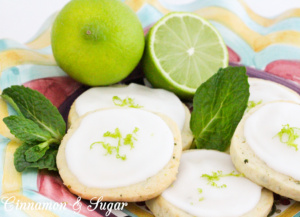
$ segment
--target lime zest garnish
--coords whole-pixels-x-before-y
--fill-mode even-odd
[[[136,126],[135,129],[134,129],[132,134],[127,134],[126,136],[123,140],[123,144],[126,145],[130,145],[131,149],[134,148],[134,141],[137,141],[136,137],[133,136],[136,135],[139,130]]]
[[[122,100],[121,98],[117,96],[113,96],[112,100],[115,105],[118,106],[123,107],[127,107],[125,106],[132,108],[140,108],[144,107],[137,104],[134,103],[134,99],[129,97],[126,97],[126,98]]]
[[[135,127],[134,131],[133,132],[135,135],[139,130],[139,128]]]
[[[261,104],[262,102],[262,100],[261,100],[257,102],[253,101],[248,101],[247,111],[248,111],[253,108],[256,107],[256,106]]]
[[[120,138],[118,139],[122,138],[122,136],[120,132],[119,128],[116,128],[114,133],[112,133],[108,131],[107,132],[103,134],[103,137]]]
[[[197,188],[199,194],[202,194],[203,192],[202,188]],[[204,200],[204,197],[200,197],[199,199],[199,203],[200,202]]]
[[[130,149],[134,148],[134,141],[137,141],[136,137],[134,137],[137,133],[139,130],[136,126],[132,134],[127,134],[125,138],[123,138],[119,128],[116,128],[114,132],[110,132],[108,131],[103,134],[103,137],[108,137],[119,140],[117,146],[114,146],[108,143],[106,143],[102,141],[95,142],[90,145],[90,149],[92,149],[95,144],[101,144],[103,148],[107,151],[105,155],[111,155],[114,153],[116,154],[116,158],[118,159],[125,160],[127,159],[126,155],[120,155],[120,148],[122,145],[122,139],[123,139],[123,145],[130,145],[131,148]]]
[[[285,124],[287,125],[282,125],[283,127],[280,132],[277,133],[274,137],[278,136],[281,142],[288,145],[289,146],[294,147],[297,152],[298,150],[298,146],[295,142],[296,139],[300,137],[299,136],[298,132],[295,132],[300,130],[300,128],[294,127],[290,127],[289,124]],[[287,139],[285,139],[286,137],[283,135],[287,135]]]
[[[201,194],[203,191],[201,188],[197,188],[198,192]]]
[[[228,186],[225,184],[219,185],[215,182],[218,181],[219,181],[221,177],[226,177],[230,176],[239,177],[244,177],[244,174],[239,174],[234,172],[236,171],[232,171],[232,172],[227,174],[223,174],[223,172],[222,171],[218,171],[216,172],[212,172],[212,175],[206,174],[202,174],[201,178],[206,178],[208,179],[208,183],[207,184],[212,186],[214,187],[221,188],[225,188]]]
[[[125,138],[124,139],[123,143],[125,144],[123,145],[130,145],[131,149],[134,148],[134,143],[133,145],[135,139],[137,138],[133,137],[133,134],[127,134]]]

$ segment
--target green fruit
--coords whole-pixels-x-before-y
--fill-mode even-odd
[[[202,18],[192,13],[185,13],[175,12],[167,15],[157,22],[151,29],[147,37],[145,52],[142,63],[143,69],[148,80],[153,86],[163,88],[172,91],[180,97],[186,99],[191,99],[200,85],[217,72],[219,68],[228,66],[228,52],[225,44],[222,38],[216,29],[208,22]]]
[[[69,75],[76,80],[84,84],[93,86],[114,84],[120,81],[129,75],[139,62],[143,54],[144,46],[144,36],[142,26],[135,13],[126,5],[118,0],[72,0],[61,10],[53,24],[52,31],[52,46],[53,54],[59,66]]]

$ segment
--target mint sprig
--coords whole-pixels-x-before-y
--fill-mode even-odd
[[[5,118],[3,120],[14,136],[22,141],[22,145],[17,149],[14,155],[14,163],[17,171],[21,172],[28,168],[32,167],[42,169],[46,168],[50,170],[57,170],[56,165],[56,155],[59,144],[65,133],[66,127],[64,120],[55,106],[43,95],[37,91],[21,86],[12,86],[4,90],[1,96],[6,102],[10,104],[12,108],[16,111],[17,115],[13,115]]]
[[[212,149],[224,151],[229,147],[232,136],[246,109],[249,97],[249,85],[245,67],[226,67],[228,68],[221,69],[198,88],[195,94],[193,102],[193,111],[191,115],[190,127],[195,138],[196,148]]]

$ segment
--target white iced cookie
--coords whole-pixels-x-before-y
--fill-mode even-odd
[[[270,81],[262,79],[254,78],[249,78],[248,81],[250,85],[250,94],[247,111],[249,111],[256,106],[265,103],[274,101],[283,100],[293,101],[299,103],[300,103],[300,98],[299,94],[292,90],[282,85],[275,82]]]
[[[193,140],[193,136],[189,126],[190,118],[190,111],[180,100],[176,95],[166,90],[150,88],[142,85],[131,83],[129,86],[123,85],[107,87],[95,87],[88,90],[78,97],[71,107],[68,120],[68,126],[72,125],[79,117],[89,112],[99,109],[119,107],[117,108],[132,108],[143,109],[163,114],[173,119],[181,131],[183,143],[183,149],[189,149]]]
[[[142,201],[156,197],[175,180],[179,164],[182,148],[180,131],[173,120],[164,115],[160,115],[140,109],[115,109],[103,109],[88,113],[77,120],[71,127],[60,145],[57,157],[57,164],[61,178],[70,191],[86,199],[95,199],[103,196],[103,201]]]
[[[252,181],[269,189],[278,194],[300,201],[300,151],[298,150],[300,147],[300,105],[296,103],[287,101],[276,101],[259,106],[248,113],[242,120],[236,130],[232,140],[230,152],[233,162],[237,169]]]
[[[241,216],[246,217],[259,217],[267,216],[273,204],[273,194],[269,191],[264,189],[247,179],[241,174],[237,173],[232,163],[229,155],[221,152],[209,150],[192,150],[183,152],[176,181],[158,197],[146,202],[147,205],[156,217],[172,217],[176,216],[185,217],[190,217],[194,216],[203,217],[236,217]]]

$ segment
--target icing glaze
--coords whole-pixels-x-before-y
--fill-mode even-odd
[[[147,110],[164,114],[173,119],[181,130],[183,129],[185,118],[185,113],[184,108],[181,102],[178,97],[174,94],[168,91],[161,89],[155,89],[140,85],[132,83],[127,86],[103,87],[95,87],[88,90],[78,97],[75,103],[76,112],[80,116],[88,112],[103,108],[107,108],[118,107],[119,101],[113,101],[113,97],[117,96],[121,100],[127,99],[129,98],[133,100],[134,105],[138,105]],[[124,105],[123,107],[129,107]]]
[[[172,132],[166,123],[158,116],[150,112],[139,109],[109,109],[98,111],[91,113],[83,118],[79,126],[69,139],[66,144],[65,154],[68,167],[81,183],[88,187],[109,188],[113,188],[126,186],[144,181],[155,175],[166,166],[172,157],[174,146],[174,138]],[[107,132],[114,132],[117,127],[122,135],[121,143],[124,143],[124,139],[127,134],[132,134],[135,129],[139,129],[134,134],[133,142],[134,146],[132,149],[129,145],[122,144],[119,149],[122,156],[126,155],[126,160],[118,159],[114,150],[112,154],[108,154],[106,149],[100,144],[94,144],[91,149],[91,144],[101,141],[117,147],[118,139],[102,136]]]
[[[288,100],[300,103],[300,99],[299,95],[286,87],[285,87],[274,82],[268,81],[261,79],[251,79],[250,77],[249,81],[250,87],[250,94],[249,101],[265,103],[273,101],[284,100]]]
[[[213,217],[229,217],[240,216],[255,208],[261,196],[261,187],[255,184],[244,177],[228,176],[231,172],[237,173],[232,163],[229,155],[221,152],[209,150],[195,150],[182,153],[181,163],[179,169],[179,173],[176,180],[173,185],[163,192],[162,197],[175,206],[188,213],[194,216]],[[220,177],[219,180],[214,180],[215,186],[206,178],[201,176],[212,175],[212,171],[218,173],[219,170],[225,177]]]
[[[284,125],[289,124],[290,127],[300,128],[300,105],[298,104],[286,102],[273,102],[263,106],[249,116],[245,122],[244,133],[246,141],[257,156],[267,164],[271,168],[281,173],[292,177],[300,181],[300,151],[296,151],[295,148],[288,145],[280,141],[280,137],[276,135],[280,132]],[[296,138],[295,143],[300,145],[300,139]],[[298,135],[300,136],[300,131],[298,131]],[[282,139],[288,140],[287,137]]]

